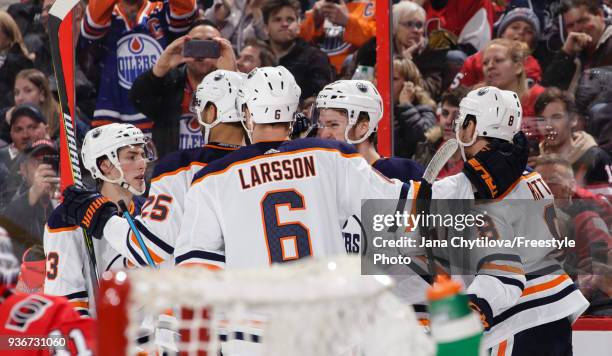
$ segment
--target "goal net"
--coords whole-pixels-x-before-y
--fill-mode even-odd
[[[347,355],[433,355],[434,346],[417,322],[411,306],[403,304],[390,292],[391,280],[388,276],[360,276],[360,261],[358,257],[340,257],[321,261],[312,259],[266,269],[225,271],[215,272],[196,267],[187,267],[156,270],[142,269],[104,276],[99,304],[100,339],[102,354],[105,347],[114,354],[160,353],[187,355]],[[174,317],[167,316],[169,308],[173,311]]]

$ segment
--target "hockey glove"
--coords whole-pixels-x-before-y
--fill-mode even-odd
[[[301,113],[296,113],[295,118],[295,119],[290,136],[291,139],[296,139],[302,137],[302,134],[306,132],[310,129],[310,120],[308,117]]]
[[[111,202],[105,197],[95,191],[78,188],[75,186],[70,186],[63,191],[63,205],[65,209],[65,218],[68,223],[80,226],[90,235],[98,239],[102,238],[103,234],[103,230],[106,223],[112,216],[117,215],[118,210],[115,204]]]
[[[486,331],[491,328],[491,324],[493,320],[491,309],[488,303],[483,299],[477,297],[473,294],[468,294],[469,302],[469,307],[479,316],[484,330]]]
[[[493,199],[502,195],[513,186],[516,181],[520,178],[526,168],[529,150],[527,139],[523,132],[519,132],[514,136],[513,143],[496,140],[491,143],[466,162],[463,171],[477,190],[477,198],[482,199]]]

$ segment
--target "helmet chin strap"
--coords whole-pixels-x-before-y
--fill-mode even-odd
[[[246,132],[247,136],[249,139],[250,143],[253,143],[252,132],[247,126],[246,120],[242,120],[241,123],[243,127]]]
[[[205,125],[204,135],[203,140],[204,138],[204,145],[206,145],[208,143],[211,129],[210,127],[206,127]]]
[[[348,134],[350,130],[354,127],[356,127],[354,125],[350,125],[346,127],[344,135],[345,137],[346,142],[355,145],[355,144],[359,144],[363,142],[372,134],[373,130],[369,127],[368,130],[364,135],[364,136],[359,139],[355,140],[350,139]]]
[[[465,147],[467,147],[472,146],[475,142],[478,136],[478,134],[477,130],[475,130],[472,138],[469,142],[466,143],[462,141],[459,135],[459,130],[457,130],[456,133],[456,139],[459,145],[460,150],[462,158],[464,161],[468,161],[467,160],[465,152]]]
[[[127,182],[125,179],[123,170],[121,169],[120,165],[115,165],[114,163],[112,164],[116,166],[115,167],[120,173],[120,177],[116,179],[110,179],[103,174],[102,173],[100,178],[105,181],[114,184],[116,184],[125,189],[126,189],[135,195],[140,195],[144,194],[146,190],[146,185],[143,190],[138,190]]]
[[[206,123],[201,119],[201,115],[203,111],[203,108],[202,110],[198,109],[196,113],[199,124],[205,128],[204,133],[204,138],[203,136],[204,141],[204,145],[206,145],[209,141],[210,133],[215,126],[220,122],[218,117],[211,123],[210,124]]]
[[[134,187],[122,179],[121,183],[119,184],[122,188],[126,189],[135,195],[141,195],[145,193],[146,189],[146,187],[141,191],[138,190]]]

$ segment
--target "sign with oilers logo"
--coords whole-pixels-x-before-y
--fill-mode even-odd
[[[201,127],[195,115],[191,113],[184,114],[180,117],[179,140],[179,149],[188,149],[196,147],[201,147],[204,143],[204,139],[201,132]]]
[[[137,77],[152,67],[160,56],[163,50],[160,44],[154,39],[146,34],[138,33],[134,33],[123,37],[118,41],[117,50],[117,65],[119,84],[124,88],[129,90]]]

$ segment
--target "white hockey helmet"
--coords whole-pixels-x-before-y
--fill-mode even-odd
[[[83,165],[91,174],[93,178],[101,179],[108,182],[117,184],[127,189],[134,194],[139,195],[143,194],[144,190],[138,190],[130,185],[125,181],[124,174],[119,161],[119,149],[127,146],[138,145],[143,145],[145,152],[145,160],[149,162],[156,159],[155,147],[148,137],[145,136],[142,131],[133,125],[120,123],[114,123],[91,129],[85,136],[81,150],[81,154]],[[107,158],[116,167],[120,174],[120,177],[116,179],[111,179],[104,175],[98,166],[97,162],[99,158]]]
[[[313,111],[314,114],[312,119],[317,125],[319,109],[338,109],[346,111],[348,119],[348,123],[344,134],[346,142],[353,144],[357,144],[362,142],[368,138],[372,133],[377,131],[377,126],[383,115],[382,99],[376,88],[371,82],[363,80],[339,80],[324,87],[318,94]],[[361,112],[366,112],[370,118],[368,130],[364,136],[357,140],[351,140],[348,135],[352,127],[357,123],[359,116]]]
[[[204,141],[207,143],[210,130],[218,124],[223,123],[239,122],[243,120],[240,110],[237,106],[237,100],[238,91],[247,75],[242,73],[224,70],[215,70],[207,75],[198,86],[194,95],[193,110],[196,113],[199,123],[206,128]],[[201,115],[208,103],[214,104],[217,111],[217,117],[213,122],[208,124],[204,122]]]
[[[492,86],[488,86],[470,91],[460,102],[459,115],[456,121],[456,125],[455,130],[457,135],[457,139],[463,151],[463,147],[473,145],[478,136],[495,138],[507,141],[512,142],[514,135],[519,132],[521,126],[522,116],[522,108],[520,100],[518,96],[514,91],[502,90]],[[471,117],[472,114],[476,123],[476,129],[470,142],[462,142],[459,137],[459,131],[461,127],[466,127]]]
[[[237,103],[240,105],[242,112],[242,106],[246,105],[250,113],[252,122],[258,124],[265,124],[294,121],[301,93],[301,89],[297,84],[292,74],[283,66],[265,67],[253,69],[247,76],[239,92]]]

